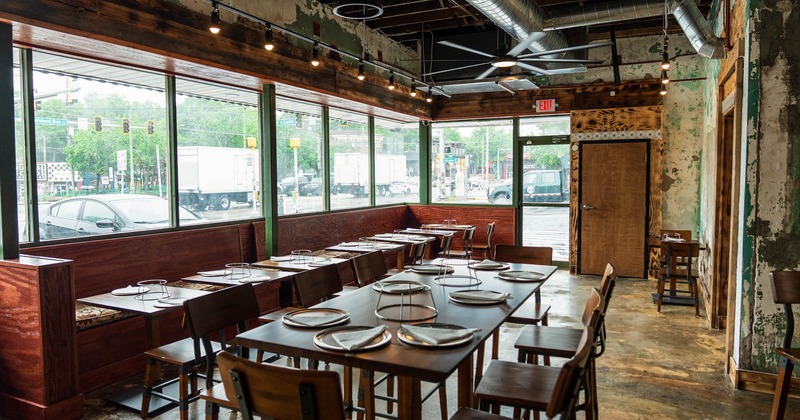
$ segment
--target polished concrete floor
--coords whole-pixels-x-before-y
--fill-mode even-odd
[[[618,279],[607,318],[608,348],[605,354],[597,360],[600,419],[705,419],[709,418],[732,419],[753,419],[768,418],[771,405],[771,395],[736,390],[731,387],[725,373],[724,331],[709,330],[705,320],[694,316],[692,307],[666,306],[659,314],[649,296],[655,289],[655,282],[635,279]],[[580,326],[580,316],[591,287],[597,287],[600,279],[590,276],[572,276],[560,269],[543,287],[543,300],[552,304],[550,326]],[[140,377],[86,395],[85,415],[86,419],[139,419],[138,413],[119,409],[104,400],[106,396],[142,382]],[[506,323],[501,332],[501,360],[517,360],[513,345],[522,326]],[[423,405],[425,419],[440,419],[439,400],[434,397]],[[456,381],[452,377],[447,383],[449,415],[455,411]],[[204,419],[204,406],[196,401],[190,408],[190,419]],[[788,418],[800,418],[800,400],[789,401]],[[178,409],[173,409],[153,418],[162,419],[178,419]],[[220,419],[235,419],[237,414],[222,410]]]

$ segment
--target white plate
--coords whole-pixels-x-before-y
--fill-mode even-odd
[[[357,352],[375,349],[384,346],[390,342],[392,336],[388,329],[384,331],[382,335],[377,337],[370,343],[357,349],[350,350],[343,348],[333,339],[332,334],[335,333],[344,331],[367,330],[375,327],[373,326],[336,326],[319,332],[313,337],[314,344],[323,349],[338,351]]]
[[[470,342],[474,337],[474,333],[461,339],[441,344],[432,344],[418,340],[412,336],[408,335],[402,327],[398,329],[397,335],[399,340],[407,344],[422,347],[432,347],[436,348],[445,347],[452,347],[461,345]],[[425,327],[447,329],[467,329],[464,327],[452,324],[438,323],[422,323],[420,324],[414,324],[415,327]]]
[[[259,276],[251,275],[251,276],[239,279],[237,280],[241,283],[253,283],[267,281],[271,280],[271,277],[267,276]]]
[[[360,242],[344,242],[340,244],[340,246],[345,247],[356,247],[360,246]]]
[[[501,300],[474,299],[466,298],[468,297],[453,296],[453,293],[464,293],[469,292],[476,291],[476,288],[471,290],[460,290],[455,292],[451,292],[448,296],[449,300],[457,303],[471,305],[493,305],[503,303],[509,298],[506,297]],[[495,293],[499,295],[503,295],[502,293],[488,290],[483,290],[486,292],[491,292]]]
[[[350,317],[348,312],[343,310],[331,308],[319,308],[315,309],[302,309],[283,314],[282,321],[285,325],[302,328],[324,328],[342,324],[347,322]],[[342,316],[342,318],[337,319],[335,318],[331,321],[319,324],[309,324],[294,320],[294,317],[304,314],[312,314],[314,313],[329,314]]]
[[[138,287],[129,286],[128,287],[116,289],[110,292],[112,295],[119,296],[127,296],[138,295],[146,293],[151,290],[147,287],[136,286]]]
[[[277,262],[288,262],[293,260],[293,256],[272,256],[271,258],[270,256],[270,261]]]
[[[430,290],[430,287],[420,282],[413,280],[402,280],[399,279],[395,280],[384,280],[373,283],[372,286],[373,290],[384,293],[391,294],[408,294],[427,291]]]
[[[445,265],[445,266],[436,265],[432,264],[422,264],[424,265],[410,266],[409,270],[416,273],[421,274],[449,274],[455,271],[454,267]]]
[[[201,271],[196,273],[204,277],[220,277],[225,275],[226,274],[226,270],[222,269],[224,270]]]
[[[474,269],[476,270],[483,271],[495,271],[504,270],[510,268],[510,264],[502,263],[498,266],[479,266],[479,262],[478,264],[470,264],[469,266]]]
[[[530,271],[509,271],[505,272],[498,273],[498,278],[509,281],[530,282],[544,281],[546,277],[543,273],[536,272]]]

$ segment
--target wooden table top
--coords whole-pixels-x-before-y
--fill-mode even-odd
[[[423,224],[421,227],[424,229],[433,229],[449,231],[463,231],[469,229],[476,228],[476,226],[464,224],[448,225],[437,223],[431,223],[429,224]]]
[[[480,306],[456,304],[448,299],[448,294],[453,291],[467,289],[467,287],[446,287],[438,285],[434,282],[435,275],[422,275],[406,271],[389,278],[393,280],[416,280],[431,286],[431,293],[416,293],[411,295],[414,302],[431,305],[431,298],[438,310],[438,316],[425,322],[450,323],[481,330],[470,343],[461,346],[432,349],[422,348],[404,344],[398,340],[397,333],[400,323],[380,319],[374,314],[380,294],[371,287],[365,287],[315,306],[323,308],[336,308],[346,310],[350,313],[349,325],[377,326],[384,323],[392,334],[391,344],[379,349],[362,352],[338,352],[318,348],[313,342],[313,336],[322,329],[293,328],[278,322],[263,325],[238,335],[236,341],[242,345],[267,351],[395,374],[431,382],[443,381],[455,371],[463,360],[471,355],[494,330],[499,327],[510,314],[545,282],[510,282],[498,279],[496,271],[477,271],[477,276],[482,282],[479,288],[509,293],[514,297],[502,304]],[[513,264],[511,270],[539,271],[549,277],[557,268],[553,266]],[[382,295],[381,304],[399,300],[400,295]],[[467,274],[466,266],[456,267],[456,274]]]
[[[347,242],[324,248],[327,250],[349,252],[366,253],[378,250],[385,252],[402,252],[404,249],[404,244],[381,243],[355,241],[351,242]],[[350,244],[357,244],[355,245],[348,245]]]
[[[425,229],[417,228],[407,228],[405,229],[396,230],[395,233],[416,235],[431,236],[449,236],[454,234],[454,231],[450,230]]]
[[[259,261],[251,264],[251,266],[283,270],[284,271],[299,272],[308,270],[317,267],[313,264],[318,264],[322,263],[327,264],[338,264],[349,261],[347,259],[337,258],[324,258],[316,256],[318,257],[306,257],[305,263],[302,259],[297,259],[290,261],[274,261],[270,259]]]
[[[365,238],[372,241],[376,241],[392,243],[411,244],[423,242],[433,242],[436,238],[432,236],[419,235],[413,234],[406,234],[394,233],[390,234],[379,234]]]
[[[149,286],[151,292],[145,295],[137,295],[119,296],[108,293],[77,299],[80,302],[92,305],[113,309],[145,315],[158,315],[163,312],[178,308],[182,309],[182,306],[176,306],[168,308],[159,308],[154,306],[158,301],[158,299],[148,300],[141,300],[140,296],[143,296],[149,299],[157,296],[152,292],[157,291],[157,287]],[[206,291],[184,288],[164,286],[164,290],[166,290],[172,298],[184,298],[189,299],[211,293]]]
[[[279,280],[287,279],[296,274],[296,271],[251,268],[251,277],[243,279],[233,278],[229,276],[219,276],[215,277],[207,276],[203,276],[198,274],[183,278],[184,281],[190,282],[228,286],[233,286],[247,282],[251,282],[255,285],[272,282]],[[259,280],[263,278],[265,280]]]

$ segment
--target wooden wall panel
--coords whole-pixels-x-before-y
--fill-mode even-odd
[[[281,218],[278,223],[278,254],[286,254],[293,250],[300,249],[306,249],[317,250],[346,241],[354,241],[361,237],[368,236],[378,233],[383,233],[406,227],[408,206],[397,206],[318,214],[305,216]]]
[[[3,281],[0,285],[0,363],[3,373],[0,377],[0,412],[13,418],[82,418],[82,397],[78,389],[78,370],[76,352],[75,312],[71,262],[49,258],[33,258],[22,255],[18,260],[0,261],[0,277]]]
[[[644,107],[613,109],[601,109],[574,111],[571,116],[572,133],[602,132],[613,131],[626,131],[661,130],[661,106],[649,106]]]
[[[474,240],[477,243],[485,243],[488,223],[497,221],[492,238],[492,245],[501,244],[516,244],[515,229],[516,214],[514,207],[485,206],[431,205],[409,205],[411,216],[408,222],[410,227],[418,227],[422,224],[429,223],[441,223],[446,219],[456,219],[457,223],[474,224],[477,228]],[[460,242],[454,239],[454,245],[458,246]]]
[[[79,298],[107,292],[115,288],[127,286],[141,280],[156,278],[161,278],[172,281],[194,274],[198,271],[218,269],[227,263],[243,261],[241,241],[238,224],[201,229],[133,236],[121,238],[110,238],[93,241],[25,248],[22,252],[28,255],[38,255],[74,260],[75,296]]]
[[[650,215],[648,229],[648,238],[659,238],[662,227],[662,206],[663,196],[662,185],[663,151],[663,138],[651,139],[650,175],[650,190],[649,209]],[[659,266],[660,248],[656,248],[650,249],[648,246],[648,278],[656,279],[659,274]]]

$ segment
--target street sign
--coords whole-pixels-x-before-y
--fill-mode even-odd
[[[126,169],[127,165],[127,150],[118,150],[117,153],[117,170],[119,171],[123,171]]]
[[[61,119],[45,118],[36,117],[35,120],[35,124],[38,125],[54,125],[67,127],[68,121],[65,119]]]
[[[447,157],[445,157],[444,160],[445,163],[456,163],[458,162],[458,158],[457,157],[453,157],[449,156]]]

